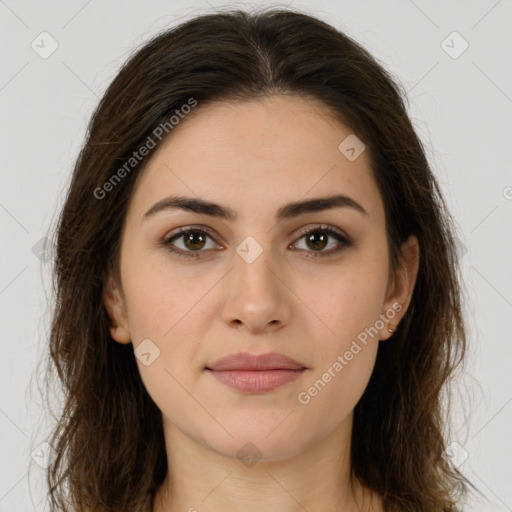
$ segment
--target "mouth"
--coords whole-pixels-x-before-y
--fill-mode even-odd
[[[253,355],[249,353],[238,353],[222,358],[204,369],[210,373],[220,382],[232,388],[249,393],[257,393],[268,392],[296,380],[307,370],[305,366],[295,360],[278,353],[270,353],[258,355]]]

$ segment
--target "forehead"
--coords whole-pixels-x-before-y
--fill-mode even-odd
[[[147,166],[138,178],[133,193],[130,210],[135,211],[139,217],[154,203],[167,195],[176,193],[203,198],[229,205],[239,212],[241,218],[275,205],[274,210],[284,203],[302,198],[323,196],[338,193],[348,194],[363,205],[370,215],[378,216],[382,214],[382,203],[371,172],[368,151],[364,149],[356,159],[349,159],[344,152],[347,140],[352,142],[354,135],[349,128],[338,122],[321,102],[297,96],[280,96],[240,102],[217,102],[197,107],[176,126],[151,157]]]

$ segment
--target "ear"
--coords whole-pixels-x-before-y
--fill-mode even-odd
[[[103,292],[103,301],[107,310],[110,320],[110,324],[109,328],[112,338],[120,343],[126,344],[131,342],[131,336],[129,330],[127,319],[126,307],[122,292],[120,288],[113,277],[109,276]]]
[[[412,234],[401,246],[401,250],[403,257],[403,264],[392,277],[388,286],[387,295],[384,305],[384,309],[383,313],[388,319],[380,333],[380,339],[383,340],[390,338],[393,334],[387,329],[391,328],[395,330],[408,309],[413,293],[418,271],[420,254],[418,238]],[[393,318],[391,312],[395,312]]]

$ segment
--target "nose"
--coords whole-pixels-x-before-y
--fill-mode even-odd
[[[291,315],[290,299],[294,296],[290,289],[290,279],[286,276],[282,266],[278,264],[277,257],[273,259],[271,249],[265,249],[254,259],[245,257],[244,252],[236,253],[233,258],[233,268],[229,273],[229,277],[224,284],[226,292],[222,313],[223,320],[232,327],[246,330],[252,333],[263,333],[267,331],[276,331],[288,323]]]

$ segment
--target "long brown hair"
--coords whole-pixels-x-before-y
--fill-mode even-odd
[[[149,157],[134,163],[132,155],[150,139],[158,146],[161,142],[154,132],[192,98],[199,105],[219,100],[247,100],[273,94],[296,94],[319,101],[366,144],[371,156],[371,169],[384,202],[391,267],[396,271],[402,263],[400,245],[413,233],[420,243],[420,265],[411,304],[393,337],[379,346],[375,367],[367,388],[355,408],[351,454],[352,477],[382,496],[386,511],[453,512],[472,486],[444,454],[446,447],[446,412],[442,396],[467,350],[455,234],[451,218],[420,141],[406,112],[404,90],[364,48],[339,30],[305,13],[273,8],[251,13],[235,10],[198,16],[157,35],[129,58],[107,90],[92,117],[85,143],[77,160],[55,234],[54,287],[56,292],[49,344],[48,381],[57,375],[65,394],[65,404],[49,442],[58,455],[47,470],[51,510],[150,511],[154,495],[167,473],[161,413],[146,391],[138,371],[132,345],[116,343],[109,335],[109,319],[101,297],[110,272],[119,280],[120,237],[135,179],[148,163]]]

